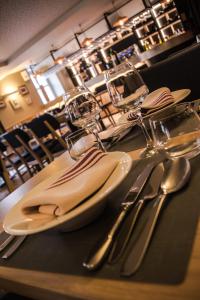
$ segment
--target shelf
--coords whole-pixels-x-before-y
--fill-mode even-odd
[[[160,15],[156,17],[156,20],[158,20],[165,15],[170,15],[168,14],[174,11],[177,11],[176,7],[172,9],[166,12],[165,12]]]
[[[185,31],[183,32],[182,33],[178,35],[174,35],[174,34],[170,36],[167,40],[167,41],[164,42],[166,42],[174,38],[177,37],[181,36],[186,33]]]
[[[169,27],[174,26],[176,24],[181,23],[183,22],[179,19],[180,20],[177,20],[161,28],[160,27],[160,31],[162,31],[168,28]]]
[[[155,23],[153,19],[152,21],[150,21],[145,24],[144,24],[137,28],[134,28],[135,31],[140,30],[140,29],[145,27],[146,26],[151,25],[149,24]]]
[[[155,12],[156,8],[161,7],[159,8],[166,9],[173,3],[174,5],[174,1],[172,1],[167,5],[165,7],[165,4],[161,2],[162,3],[156,3],[156,4],[152,6],[152,10],[154,13],[155,17],[157,17],[157,15],[155,15]]]
[[[159,32],[157,31],[154,32],[147,36],[143,38],[140,38],[140,40],[145,40],[152,36],[156,35],[157,33],[159,36]]]
[[[131,33],[127,34],[127,35],[122,37],[122,38],[117,40],[111,44],[104,47],[101,47],[105,50],[106,50],[110,48],[116,44],[122,41],[128,37],[134,34],[132,31]]]

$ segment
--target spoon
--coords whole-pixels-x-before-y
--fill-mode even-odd
[[[129,276],[133,274],[137,271],[141,264],[145,255],[155,228],[159,215],[165,201],[167,195],[171,193],[175,192],[181,189],[186,183],[189,179],[191,170],[189,161],[182,157],[180,158],[174,158],[169,160],[170,165],[165,171],[160,187],[161,189],[161,193],[155,201],[147,221],[145,225],[144,229],[136,242],[130,251],[121,269],[121,275],[125,276]]]

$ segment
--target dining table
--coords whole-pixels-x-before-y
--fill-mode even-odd
[[[144,300],[195,300],[200,299],[200,224],[199,218],[200,206],[199,196],[200,192],[200,156],[190,159],[192,172],[190,181],[184,189],[170,196],[162,213],[146,258],[138,273],[128,278],[119,275],[119,266],[110,265],[106,263],[99,270],[91,272],[83,268],[82,263],[88,253],[98,240],[100,236],[105,235],[114,218],[114,213],[119,208],[120,199],[114,199],[122,197],[127,190],[134,178],[135,174],[141,170],[151,158],[141,159],[140,154],[145,144],[142,134],[139,130],[133,130],[127,137],[112,147],[108,151],[122,151],[128,153],[133,161],[132,169],[120,186],[108,196],[108,206],[96,220],[84,227],[73,232],[61,232],[54,230],[50,230],[28,236],[18,250],[7,260],[0,259],[0,289],[36,299],[62,299],[115,300],[127,300],[131,299]],[[2,224],[6,215],[23,196],[39,183],[58,171],[74,164],[67,150],[33,177],[19,187],[0,202],[0,220]]]

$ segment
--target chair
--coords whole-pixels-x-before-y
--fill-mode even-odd
[[[36,170],[41,170],[44,166],[47,161],[47,158],[45,153],[39,145],[37,144],[33,146],[32,147],[30,143],[32,139],[26,132],[19,128],[13,130],[2,135],[3,137],[7,142],[10,147],[14,152],[17,156],[18,161],[14,161],[14,164],[19,164],[19,161],[26,166],[28,172],[30,176],[33,176]]]
[[[21,180],[22,182],[26,182],[25,181],[21,173],[20,172],[20,167],[24,165],[20,158],[17,154],[12,152],[13,153],[8,154],[7,151],[7,147],[1,140],[0,142],[0,157],[2,169],[2,171],[10,168],[14,169]],[[4,181],[5,181],[6,176],[3,175]]]
[[[34,119],[30,122],[24,125],[26,125],[26,126],[30,131],[33,136],[46,154],[46,155],[50,161],[53,161],[54,157],[55,156],[61,153],[66,150],[67,150],[67,146],[62,136],[57,133],[57,130],[60,130],[60,125],[58,121],[52,116],[49,114],[45,114],[41,116]]]
[[[9,191],[10,192],[14,191],[14,185],[10,178],[9,174],[6,168],[4,161],[0,155],[0,175],[3,179]]]

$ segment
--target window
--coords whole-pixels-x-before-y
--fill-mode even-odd
[[[55,73],[48,76],[46,79],[44,75],[37,75],[36,77],[31,73],[29,72],[31,80],[37,91],[42,103],[45,104],[56,99],[56,97],[58,97],[64,94],[65,92],[63,87],[59,80],[57,75]]]
[[[56,95],[57,97],[62,96],[65,92],[65,91],[59,79],[58,80],[58,76],[54,73],[55,74],[51,74],[47,79],[47,81]]]

